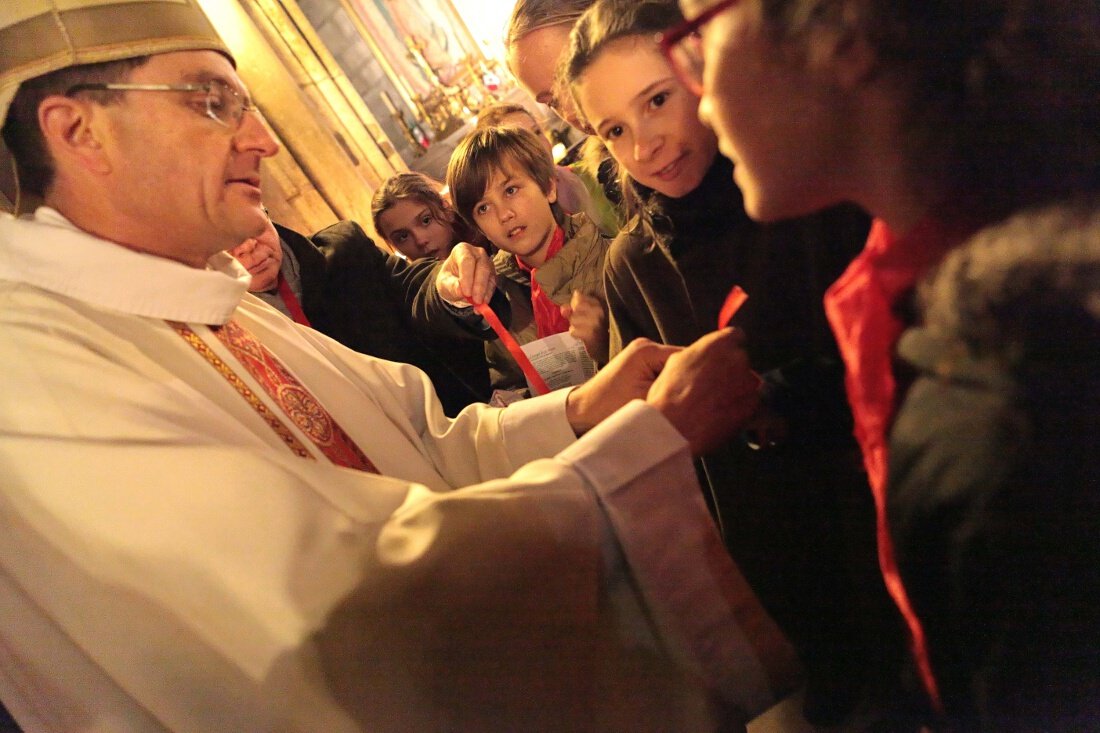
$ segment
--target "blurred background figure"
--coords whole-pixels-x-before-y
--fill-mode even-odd
[[[264,232],[229,251],[253,275],[249,291],[297,322],[312,327],[362,353],[419,367],[427,373],[447,414],[453,416],[470,403],[488,401],[490,394],[489,375],[482,338],[492,338],[476,317],[461,319],[442,303],[434,289],[435,261],[411,262],[380,250],[356,222],[338,222],[309,238],[269,221]]]

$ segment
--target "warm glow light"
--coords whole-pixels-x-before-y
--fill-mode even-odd
[[[503,40],[506,25],[515,4],[516,0],[453,0],[454,6],[483,52],[487,57],[494,58],[503,64],[505,60]]]
[[[567,149],[564,144],[559,142],[554,145],[552,149],[552,153],[554,161],[557,162],[561,160],[565,156]]]

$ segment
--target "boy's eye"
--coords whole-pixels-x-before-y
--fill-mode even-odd
[[[666,92],[660,92],[652,97],[650,101],[650,105],[655,108],[658,108],[664,105],[668,98],[669,94]]]
[[[407,239],[408,235],[406,232],[397,232],[391,235],[391,241],[395,243],[399,243],[403,242]]]
[[[518,191],[519,187],[513,184],[508,186],[504,190],[505,195],[512,195]]]
[[[605,134],[605,138],[608,140],[614,140],[618,138],[623,134],[623,130],[622,126],[617,125],[608,129]]]
[[[474,215],[484,215],[488,210],[488,204],[477,204],[474,209]]]

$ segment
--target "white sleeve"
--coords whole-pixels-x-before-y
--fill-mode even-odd
[[[511,477],[441,494],[404,482],[273,453],[171,442],[141,443],[7,436],[0,437],[0,462],[6,469],[0,548],[0,595],[6,610],[0,636],[0,690],[6,703],[33,729],[62,730],[90,716],[89,730],[267,730],[506,729],[583,727],[594,720],[619,729],[643,729],[660,720],[673,730],[709,719],[706,696],[729,670],[711,661],[728,636],[713,628],[703,639],[682,619],[685,609],[716,627],[733,618],[717,584],[725,579],[711,550],[713,535],[683,442],[657,413],[638,403],[558,456],[528,464]],[[665,520],[650,527],[657,504],[665,504]]]

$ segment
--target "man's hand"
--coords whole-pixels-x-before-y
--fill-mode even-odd
[[[744,335],[733,329],[724,329],[705,335],[690,346],[669,357],[665,366],[648,391],[646,401],[658,409],[689,442],[693,454],[698,456],[719,445],[745,424],[758,408],[760,379],[750,368],[747,354],[742,347]]]
[[[576,434],[581,435],[633,399],[645,399],[655,379],[671,356],[679,351],[681,347],[660,345],[646,339],[637,339],[631,343],[592,378],[569,393],[566,404],[567,417]]]
[[[443,299],[453,305],[461,307],[488,302],[496,288],[496,271],[491,259],[484,249],[461,241],[452,250],[440,267],[436,279],[436,288]]]
[[[608,327],[605,307],[600,299],[583,294],[575,289],[570,304],[561,307],[562,316],[570,322],[569,334],[582,342],[589,356],[599,364],[605,364],[608,359]]]

